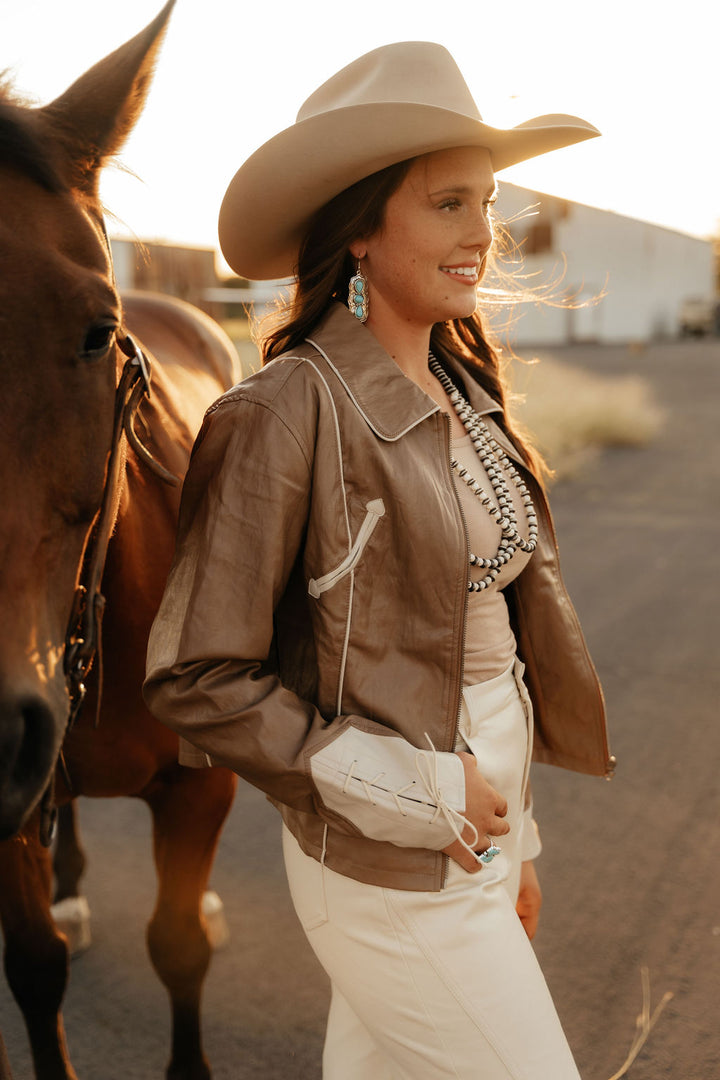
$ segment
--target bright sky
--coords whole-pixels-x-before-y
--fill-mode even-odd
[[[604,137],[508,169],[500,178],[702,236],[720,231],[720,175],[718,54],[720,5],[703,0],[688,0],[673,6],[635,0],[607,0],[596,6],[574,0],[450,0],[177,0],[148,104],[121,158],[136,176],[109,169],[102,187],[104,202],[120,221],[110,222],[111,233],[215,246],[217,213],[226,185],[241,162],[264,141],[292,123],[300,103],[327,77],[360,54],[393,40],[436,40],[451,49],[487,123],[506,127],[545,112],[575,113],[599,126]],[[139,31],[163,5],[161,0],[0,0],[0,68],[9,69],[18,88],[41,104],[50,101],[89,66]]]

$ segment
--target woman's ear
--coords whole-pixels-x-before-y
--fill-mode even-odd
[[[348,249],[353,258],[357,260],[364,258],[367,253],[367,249],[363,240],[358,240],[349,245]]]

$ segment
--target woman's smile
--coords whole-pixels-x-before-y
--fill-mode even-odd
[[[480,275],[480,268],[477,263],[452,266],[440,266],[441,272],[457,281],[461,284],[470,285],[477,285]]]

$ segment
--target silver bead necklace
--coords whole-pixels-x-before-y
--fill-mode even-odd
[[[493,436],[488,426],[455,386],[432,353],[429,353],[429,369],[442,385],[460,420],[466,429],[491,484],[497,505],[495,505],[481,485],[456,459],[451,458],[450,465],[480,500],[482,504],[501,529],[501,537],[497,552],[491,559],[469,554],[469,564],[488,571],[481,580],[468,582],[468,591],[481,592],[496,580],[503,566],[510,561],[518,549],[531,554],[536,549],[538,530],[535,509],[528,489],[520,474]],[[528,524],[528,539],[522,538],[518,531],[517,517],[506,479],[506,473],[517,490],[524,507]]]

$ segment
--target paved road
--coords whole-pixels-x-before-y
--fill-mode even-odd
[[[588,467],[581,478],[557,487],[553,494],[565,574],[605,687],[620,770],[611,784],[539,766],[534,773],[535,799],[546,847],[540,865],[545,893],[544,918],[536,947],[585,1080],[607,1080],[622,1062],[633,1036],[641,999],[640,967],[650,969],[653,1005],[667,989],[675,994],[630,1073],[631,1080],[720,1080],[720,760],[717,563],[718,540],[720,344],[692,343],[655,346],[638,355],[627,350],[590,348],[555,353],[598,371],[640,373],[648,378],[670,418],[661,438],[645,451],[609,451]],[[258,793],[243,785],[223,837],[213,883],[226,902],[233,944],[214,958],[206,993],[206,1043],[216,1080],[317,1080],[328,987],[293,919],[281,870],[276,816]],[[166,1056],[167,1020],[164,996],[143,952],[143,924],[152,906],[153,882],[145,807],[123,800],[81,805],[91,863],[86,890],[94,911],[95,947],[74,963],[65,1012],[70,1046],[80,1080],[160,1080]],[[4,987],[0,991],[0,1022],[18,1080],[30,1080],[28,1056],[17,1013]]]

